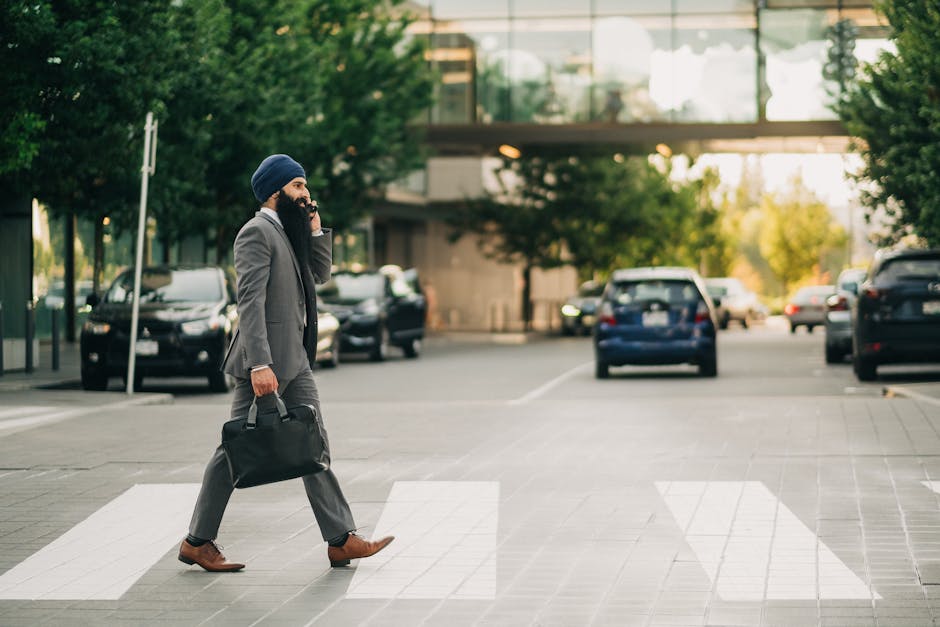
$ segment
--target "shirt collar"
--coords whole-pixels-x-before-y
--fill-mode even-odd
[[[264,213],[273,219],[282,229],[283,225],[279,217],[278,213],[274,210],[267,207],[261,207],[260,211]]]

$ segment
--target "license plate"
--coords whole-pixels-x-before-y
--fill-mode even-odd
[[[922,307],[922,311],[924,315],[940,315],[940,301],[935,300],[933,301],[924,301]]]
[[[642,317],[643,326],[650,327],[656,327],[667,326],[669,321],[668,311],[650,311],[648,312],[643,312]]]
[[[157,341],[151,340],[137,340],[135,348],[135,354],[143,356],[150,356],[157,355],[159,351],[159,345]]]

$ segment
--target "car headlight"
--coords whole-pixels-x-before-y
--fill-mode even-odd
[[[109,333],[111,327],[110,323],[98,322],[87,319],[83,326],[83,330],[88,333],[94,335],[103,335]]]
[[[181,330],[184,335],[199,336],[211,331],[215,331],[222,327],[225,318],[219,317],[213,317],[185,322],[181,324]]]
[[[575,306],[571,304],[566,304],[562,306],[561,311],[562,315],[569,317],[575,317],[580,315],[581,311]]]

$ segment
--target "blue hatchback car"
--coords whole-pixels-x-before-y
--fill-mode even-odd
[[[648,267],[617,270],[612,274],[601,299],[594,335],[596,378],[609,377],[609,367],[629,364],[642,365],[659,365],[689,363],[697,365],[701,376],[717,376],[716,334],[717,320],[714,304],[708,295],[703,279],[693,269],[673,267]]]

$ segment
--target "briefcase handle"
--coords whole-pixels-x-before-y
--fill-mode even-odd
[[[252,401],[248,412],[248,416],[246,425],[246,429],[252,429],[256,428],[257,416],[258,411],[257,404],[257,396]],[[280,418],[284,419],[288,417],[288,412],[286,406],[276,390],[273,393]]]

